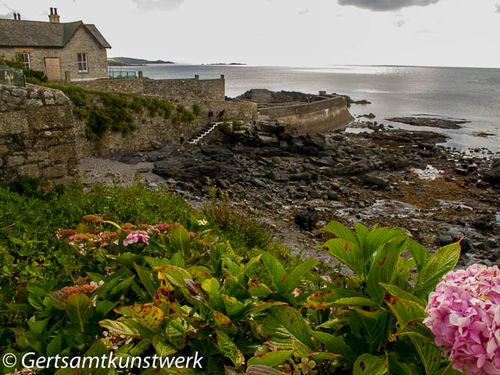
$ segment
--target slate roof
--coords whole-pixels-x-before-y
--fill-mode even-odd
[[[0,19],[0,47],[31,47],[54,48],[64,48],[80,27],[84,27],[103,48],[112,48],[109,44],[98,30],[95,25],[85,24],[81,21],[66,23],[57,23],[33,21],[22,21],[6,19]]]

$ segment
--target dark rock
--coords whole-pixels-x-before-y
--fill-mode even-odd
[[[295,222],[301,229],[306,230],[312,230],[315,226],[319,219],[319,213],[314,209],[316,208],[309,207],[297,213],[294,219]]]
[[[141,153],[130,153],[132,154],[127,154],[122,156],[119,160],[121,162],[127,164],[137,164],[141,162],[145,161],[146,157]]]
[[[260,124],[260,129],[264,132],[276,135],[282,134],[285,130],[285,129],[284,125],[279,123],[280,122],[264,122]]]
[[[367,185],[374,187],[378,189],[386,189],[389,185],[389,181],[386,180],[382,178],[370,174],[366,174],[368,175],[363,176],[362,181]]]
[[[473,224],[474,227],[481,230],[491,230],[494,228],[495,222],[496,220],[495,215],[491,214],[492,215],[484,215],[475,220]]]
[[[483,179],[487,182],[493,185],[497,185],[500,184],[500,158],[496,158],[498,159],[493,160],[490,168],[483,175]]]
[[[279,146],[280,143],[278,139],[275,135],[271,135],[259,134],[258,133],[257,138],[259,142],[262,146],[266,147],[270,146],[271,147]]]
[[[466,120],[456,120],[439,118],[421,117],[397,117],[386,119],[389,121],[402,123],[414,126],[418,126],[431,127],[445,129],[461,129],[461,124],[465,124],[471,122]]]

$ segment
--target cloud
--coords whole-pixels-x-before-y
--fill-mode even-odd
[[[0,2],[0,12],[2,7],[8,11],[6,14],[0,14],[0,19],[13,19],[13,15],[16,10],[7,5],[5,2]]]
[[[496,5],[496,12],[500,14],[500,4],[496,4],[495,7]]]
[[[400,28],[405,25],[406,21],[404,20],[399,20],[396,22],[396,26]]]
[[[149,10],[167,10],[167,11],[176,9],[178,7],[182,4],[184,0],[133,0],[137,5],[140,9]]]
[[[338,0],[340,5],[355,6],[360,8],[367,9],[374,11],[393,11],[412,6],[427,6],[436,3],[440,0]]]
[[[310,9],[306,8],[307,9],[300,10],[298,13],[298,15],[305,15],[309,13],[310,13]]]

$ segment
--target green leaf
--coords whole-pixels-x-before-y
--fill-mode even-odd
[[[404,290],[395,285],[386,284],[381,282],[380,284],[389,294],[399,298],[399,299],[403,299],[411,301],[415,303],[424,307],[426,306],[426,302],[425,302],[411,293]]]
[[[383,375],[388,373],[388,368],[387,359],[381,357],[375,356],[371,354],[366,353],[358,357],[354,365],[353,371],[353,375]]]
[[[155,270],[158,271],[158,278],[161,280],[167,280],[176,286],[181,288],[185,288],[185,280],[191,280],[192,276],[189,272],[182,268],[178,267],[168,264],[167,264]]]
[[[126,322],[109,320],[104,320],[99,322],[99,325],[114,335],[118,336],[122,335],[128,337],[140,337],[138,330],[134,327],[129,327]]]
[[[338,239],[343,239],[354,244],[358,244],[359,245],[355,234],[345,226],[341,223],[336,221],[333,221],[329,223],[322,229],[325,231],[335,235]]]
[[[164,317],[164,311],[157,307],[152,304],[134,304],[136,305],[118,307],[114,309],[115,312],[126,317],[137,319],[140,323],[153,330],[157,328],[162,324]]]
[[[274,286],[276,290],[281,290],[284,277],[285,277],[286,272],[282,264],[274,257],[270,253],[262,252],[262,259],[272,279]]]
[[[91,300],[87,295],[83,294],[75,294],[68,297],[66,303],[66,314],[70,321],[78,325],[80,329],[80,332],[85,333],[85,323],[91,312]]]
[[[345,298],[341,298],[334,300],[336,301],[331,302],[332,305],[337,306],[366,306],[368,307],[373,306],[371,307],[379,306],[372,299],[365,297],[349,297]]]
[[[139,277],[139,278],[149,294],[152,298],[155,294],[157,289],[153,276],[153,271],[134,263],[133,265]]]
[[[178,350],[174,347],[166,343],[162,337],[156,334],[153,338],[152,342],[153,346],[154,347],[157,354],[162,357],[166,357],[176,353]]]
[[[58,333],[48,344],[47,347],[46,355],[49,356],[54,356],[61,353],[62,349],[63,336],[62,333]]]
[[[398,322],[402,328],[406,327],[409,323],[416,320],[419,321],[423,320],[427,316],[423,307],[419,304],[411,300],[401,299],[397,297],[393,297],[385,300],[393,314],[395,315]]]
[[[365,241],[365,245],[363,249],[363,253],[364,259],[368,261],[372,257],[373,253],[386,243],[396,238],[407,238],[407,235],[402,229],[382,227],[373,229],[367,234]]]
[[[339,354],[350,363],[354,363],[356,359],[356,354],[345,342],[344,338],[339,336],[335,336],[331,334],[317,331],[312,333],[314,337],[324,345],[328,351],[337,354]]]
[[[287,275],[286,274],[284,282],[280,291],[280,292],[286,294],[291,293],[301,282],[304,275],[310,271],[314,267],[319,263],[317,260],[311,259],[304,261],[296,267],[295,266],[294,270]]]
[[[427,340],[417,336],[410,336],[411,340],[415,347],[425,369],[426,375],[432,375],[437,374],[439,369],[441,365],[441,361],[444,359],[442,350],[438,348],[433,344]]]
[[[412,256],[415,260],[417,266],[417,270],[420,272],[422,269],[429,255],[429,253],[427,249],[426,248],[415,241],[411,239],[408,239],[406,244],[408,249],[412,255]]]
[[[257,356],[250,358],[247,365],[264,365],[272,367],[278,366],[288,360],[293,354],[293,350],[280,350],[276,351],[273,351]]]
[[[360,251],[358,247],[355,243],[339,238],[329,240],[323,244],[323,247],[327,249],[330,255],[334,257],[344,264],[357,274],[362,275],[364,274],[363,264],[363,260]]]
[[[237,367],[242,366],[245,362],[244,356],[241,352],[229,337],[222,331],[217,330],[216,333],[217,342],[217,346],[220,352],[226,357],[230,359],[233,364]]]
[[[404,249],[406,237],[396,237],[387,242],[386,242],[377,249],[369,271],[367,282],[367,291],[374,301],[380,305],[383,301],[384,297],[384,290],[380,284],[381,282],[391,284],[399,271],[397,266],[398,264],[399,258]]]
[[[359,309],[353,309],[349,315],[349,325],[353,334],[362,339],[370,345],[372,352],[381,346],[387,344],[389,328],[388,325],[390,314],[382,310],[370,312]]]
[[[190,240],[189,233],[181,224],[175,224],[170,226],[168,231],[172,245],[181,251],[184,256],[186,256],[188,251],[189,247]]]
[[[418,276],[416,288],[417,294],[420,298],[427,299],[428,294],[433,290],[444,275],[453,270],[459,260],[461,248],[459,242],[440,248],[427,260]]]
[[[263,283],[259,281],[254,279],[250,279],[248,282],[248,291],[252,296],[261,298],[265,298],[271,294],[272,294],[272,290],[266,285]]]
[[[269,309],[270,314],[264,319],[262,330],[267,335],[274,341],[291,343],[291,341],[295,340],[299,341],[311,349],[312,352],[315,346],[312,340],[311,341],[312,331],[307,322],[297,310],[288,306],[273,307]]]

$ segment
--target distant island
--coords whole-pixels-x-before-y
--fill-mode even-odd
[[[248,64],[242,63],[233,62],[231,63],[216,63],[204,64],[200,64],[202,65],[219,66],[234,65],[243,66]]]
[[[127,57],[113,57],[108,59],[108,65],[111,66],[132,66],[152,64],[173,64],[175,63],[171,61],[155,60],[155,61],[143,59]]]

